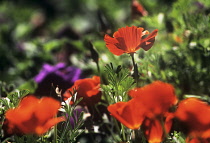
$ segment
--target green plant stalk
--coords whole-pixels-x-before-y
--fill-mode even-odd
[[[54,127],[54,143],[57,143],[57,123]],[[57,117],[57,116],[56,115],[56,117]]]
[[[98,62],[96,62],[97,68],[98,73],[100,74],[100,67]]]
[[[123,141],[126,141],[125,130],[124,126],[121,122],[121,127],[122,133]]]
[[[164,136],[167,137],[167,133],[164,123],[163,116],[160,120],[161,125],[163,129]]]
[[[132,61],[134,68],[134,78],[136,82],[136,87],[139,87],[139,76],[137,64],[135,62],[134,57],[134,53],[131,53],[130,55],[132,59]]]

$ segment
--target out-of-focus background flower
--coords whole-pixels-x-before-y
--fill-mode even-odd
[[[209,85],[210,77],[209,73],[210,71],[210,42],[209,38],[210,28],[210,2],[203,0],[191,0],[187,1],[177,0],[168,1],[164,0],[132,1],[108,0],[104,1],[96,0],[66,0],[62,1],[54,0],[50,1],[44,0],[31,1],[23,0],[11,1],[1,0],[0,5],[0,80],[9,84],[13,84],[17,87],[30,89],[33,93],[35,89],[34,77],[43,72],[42,68],[49,64],[53,66],[61,62],[65,63],[68,66],[72,66],[81,70],[83,74],[83,79],[97,73],[97,67],[95,62],[93,61],[94,57],[93,51],[99,53],[99,64],[102,74],[104,65],[111,62],[118,65],[124,64],[131,65],[130,61],[126,60],[128,56],[124,55],[119,57],[111,54],[105,46],[103,39],[104,33],[111,34],[119,28],[133,25],[143,27],[150,31],[157,29],[159,30],[155,44],[150,51],[146,52],[142,50],[137,51],[137,56],[141,75],[142,84],[158,79],[169,82],[175,85],[180,95],[189,94],[210,95],[210,89]],[[92,42],[92,49],[84,42],[88,40]]]

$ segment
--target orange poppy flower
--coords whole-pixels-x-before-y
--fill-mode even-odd
[[[76,81],[75,81],[74,85],[65,92],[63,96],[64,96],[64,100],[66,100],[73,95],[70,94],[70,92],[74,93],[73,92],[75,88],[77,92],[77,98],[83,98],[81,102],[78,104],[83,105],[92,105],[100,101],[101,97],[101,91],[99,90],[100,86],[100,77],[98,76],[94,76],[91,78],[80,79]]]
[[[113,54],[118,56],[124,54],[122,53],[126,53],[130,54],[135,53],[138,49],[142,48],[147,51],[148,50],[153,46],[155,39],[155,35],[156,37],[158,30],[154,30],[150,35],[148,31],[143,31],[144,29],[140,27],[141,28],[137,28],[136,26],[129,27],[127,26],[122,28],[121,28],[113,34],[113,38],[106,34],[104,38],[104,40],[106,43],[107,48],[113,53]],[[146,38],[142,39],[142,38],[144,35],[148,35]]]
[[[6,112],[5,117],[4,127],[6,134],[12,135],[13,134],[34,134],[41,135],[48,131],[51,127],[58,123],[65,120],[64,119],[63,117],[55,118],[53,117],[57,114],[59,107],[60,109],[60,102],[50,97],[44,97],[40,99],[39,99],[32,95],[23,98],[19,104],[15,109],[10,109]]]
[[[168,112],[169,108],[177,103],[177,98],[176,98],[174,89],[172,85],[160,81],[156,81],[151,84],[145,86],[141,88],[137,88],[130,90],[128,94],[132,97],[134,98],[138,98],[139,101],[143,104],[146,109],[147,107],[147,117],[152,118],[159,115],[162,115]]]
[[[187,98],[189,99],[182,100],[179,104],[177,109],[175,113],[175,117],[179,120],[182,125],[182,127],[185,127],[186,132],[190,138],[201,138],[205,139],[210,138],[210,106],[206,103],[198,99],[194,98]]]

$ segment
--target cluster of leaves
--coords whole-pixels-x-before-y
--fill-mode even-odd
[[[9,87],[11,87],[11,85],[8,85],[4,82],[0,82],[1,83],[0,86],[0,108],[1,106],[0,111],[0,122],[3,123],[4,119],[4,115],[7,110],[13,108],[15,108],[18,104],[21,99],[29,93],[29,90],[21,90],[14,92],[9,91],[8,88]],[[3,124],[0,124],[0,128],[1,132],[0,137],[3,138],[4,136],[4,134],[2,132],[2,128]],[[5,97],[2,97],[3,96]]]
[[[84,123],[83,116],[84,112],[81,112],[81,113],[76,110],[75,110],[78,103],[83,99],[81,98],[78,100],[74,100],[74,104],[72,105],[71,105],[68,103],[64,102],[64,104],[63,108],[65,112],[66,116],[66,122],[64,122],[61,126],[59,131],[58,132],[58,141],[62,143],[71,142],[75,142],[78,136],[82,134],[84,131],[84,130],[80,128],[82,127]],[[73,97],[77,96],[76,95],[76,91],[75,89],[75,93],[70,93],[72,94],[72,98],[77,99]],[[72,125],[70,119],[70,118],[74,118],[73,119]]]
[[[111,104],[121,101],[128,101],[127,91],[133,87],[134,87],[134,80],[131,76],[129,70],[130,69],[125,68],[121,68],[123,67],[119,65],[116,69],[115,69],[112,63],[105,65],[105,71],[107,76],[106,78],[108,82],[107,86],[106,84],[102,85],[102,89],[103,89],[106,100]]]

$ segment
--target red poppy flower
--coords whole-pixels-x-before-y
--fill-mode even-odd
[[[106,34],[104,38],[104,40],[106,43],[107,48],[114,54],[118,56],[124,54],[122,53],[126,53],[130,54],[135,53],[138,49],[142,48],[147,51],[148,50],[153,46],[155,39],[155,35],[156,37],[158,30],[154,30],[150,35],[148,31],[143,31],[144,29],[140,27],[141,28],[137,28],[136,26],[129,27],[127,26],[122,28],[121,28],[113,34],[113,38]],[[146,38],[142,39],[143,36],[149,34]]]
[[[141,88],[137,88],[130,91],[129,94],[133,97],[130,101],[126,102],[119,102],[108,106],[108,110],[111,114],[113,116],[119,121],[127,127],[131,129],[138,129],[141,125],[147,138],[149,142],[161,142],[165,136],[165,134],[169,132],[172,125],[172,120],[174,116],[172,113],[169,113],[169,110],[172,105],[176,104],[177,100],[177,99],[174,93],[174,89],[172,85],[160,81],[156,81],[151,84]],[[164,127],[163,127],[161,122],[164,122]]]
[[[175,116],[183,125],[181,126],[185,127],[185,131],[186,130],[189,137],[194,138],[201,138],[205,139],[210,138],[210,106],[206,103],[198,99],[194,98],[190,98],[183,100],[179,103],[176,113],[175,111]]]
[[[111,114],[113,116],[123,124],[127,127],[131,129],[139,129],[145,117],[145,111],[144,106],[141,105],[141,102],[138,102],[138,100],[133,99],[127,102],[119,102],[115,104],[110,105],[108,106],[108,110]]]
[[[159,116],[167,114],[169,109],[172,105],[176,103],[177,100],[175,95],[174,94],[174,90],[172,86],[170,84],[164,83],[160,81],[157,81],[153,83],[144,87],[135,89],[130,91],[129,94],[133,96],[134,98],[127,102],[119,102],[115,104],[108,106],[108,109],[111,114],[112,115],[122,123],[129,128],[134,129],[138,129],[145,117],[153,119]]]
[[[11,109],[6,112],[5,117],[4,127],[6,134],[34,134],[41,135],[48,131],[51,127],[58,123],[65,120],[63,117],[55,118],[53,117],[57,114],[59,107],[60,109],[60,103],[56,100],[52,98],[48,97],[44,97],[40,99],[39,99],[34,96],[30,95],[31,96],[24,97],[19,104],[15,109]]]
[[[133,19],[137,18],[139,16],[140,17],[149,15],[148,14],[148,13],[140,3],[136,0],[132,0],[131,10],[132,12],[131,11],[132,17]]]
[[[70,94],[71,91],[73,94],[74,90],[75,88],[77,92],[77,98],[81,98],[82,96],[83,100],[78,104],[83,105],[92,105],[100,101],[101,97],[101,91],[99,90],[100,86],[100,77],[98,76],[94,76],[91,78],[80,79],[76,81],[75,81],[74,85],[65,92],[63,96],[64,96],[64,100],[66,100],[73,95]]]
[[[187,138],[186,141],[186,143],[209,143],[210,141],[210,139],[194,138],[193,139]]]
[[[162,115],[168,112],[169,108],[177,103],[177,98],[176,98],[174,89],[172,85],[160,81],[156,81],[151,84],[145,86],[141,88],[137,88],[130,90],[128,94],[132,97],[134,98],[138,98],[139,102],[140,100],[146,109],[147,107],[147,116],[150,118],[157,116],[162,114]]]
[[[168,134],[171,128],[172,124],[172,120],[174,116],[172,113],[168,113],[165,118],[160,118],[152,119],[146,118],[143,123],[142,126],[142,128],[144,132],[145,136],[147,139],[149,143],[158,143],[162,142],[162,141],[166,136],[166,134]]]

